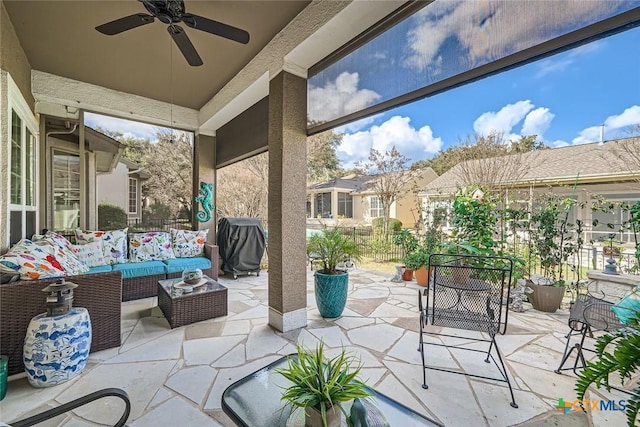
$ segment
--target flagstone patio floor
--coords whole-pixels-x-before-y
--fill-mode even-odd
[[[312,272],[307,275],[308,326],[294,331],[279,334],[268,325],[268,275],[265,271],[259,276],[221,277],[219,282],[228,287],[229,312],[227,316],[172,329],[158,308],[156,298],[123,303],[121,347],[93,353],[84,372],[72,381],[51,388],[37,389],[30,386],[22,374],[9,379],[7,396],[0,404],[0,420],[9,423],[100,389],[111,387],[124,389],[131,399],[132,409],[127,425],[138,427],[177,426],[233,426],[221,409],[221,395],[228,385],[275,360],[294,351],[296,342],[312,347],[321,339],[333,354],[345,347],[360,357],[363,366],[362,377],[370,385],[409,407],[448,426],[624,426],[625,418],[621,411],[563,412],[556,409],[560,397],[566,402],[576,399],[574,388],[576,377],[571,373],[560,375],[553,373],[562,355],[569,311],[563,310],[550,314],[534,311],[529,304],[525,313],[510,313],[507,334],[496,337],[511,376],[519,409],[511,408],[507,383],[427,370],[428,390],[422,389],[422,369],[418,343],[417,286],[415,282],[393,283],[387,275],[355,269],[350,273],[350,288],[347,307],[339,319],[322,319],[315,305]],[[114,398],[106,398],[40,425],[73,427],[112,425],[121,415],[122,402]],[[496,375],[488,371],[494,365],[484,364],[482,354],[429,346],[435,365]],[[594,390],[589,393],[588,399],[625,399],[622,393]]]

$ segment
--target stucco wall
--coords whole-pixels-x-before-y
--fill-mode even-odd
[[[118,206],[128,213],[128,167],[122,163],[119,163],[112,173],[108,174],[98,175],[96,181],[96,191],[98,204],[105,203],[110,203]]]
[[[31,90],[31,67],[23,50],[8,15],[3,2],[0,0],[0,43],[2,47],[0,50],[0,68],[10,73],[14,81],[20,90],[25,100],[33,111],[34,103],[34,99]]]
[[[0,192],[0,253],[4,253],[8,248],[9,234],[8,213],[8,195],[6,189],[9,184],[9,152],[10,148],[8,115],[8,80],[7,73],[9,73],[33,112],[34,99],[31,93],[30,77],[31,67],[21,46],[5,8],[4,3],[0,0],[0,126],[0,187],[4,190]]]
[[[8,114],[6,114],[7,108],[7,74],[4,70],[0,70],[0,163],[0,187],[3,191],[0,191],[0,253],[6,252],[9,238],[8,217],[8,195],[5,189],[9,182],[9,166],[8,161],[10,144],[8,134]]]
[[[395,214],[395,218],[401,221],[403,225],[403,228],[413,228],[418,220],[421,207],[421,202],[412,189],[407,188],[398,199],[395,205],[396,210]],[[426,168],[416,181],[416,190],[424,188],[430,182],[437,178],[437,174],[430,168]]]

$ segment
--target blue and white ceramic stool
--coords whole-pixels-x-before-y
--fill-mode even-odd
[[[73,378],[82,372],[85,368],[90,349],[92,336],[90,318],[86,308],[74,307],[66,314],[49,317],[44,313],[35,316],[29,324],[24,343],[23,359],[28,380],[33,387],[48,387],[63,383]]]

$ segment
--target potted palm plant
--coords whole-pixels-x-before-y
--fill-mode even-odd
[[[346,304],[348,285],[348,272],[338,268],[339,263],[347,261],[358,261],[361,257],[361,251],[360,247],[353,238],[343,235],[338,228],[325,228],[320,232],[309,237],[307,243],[307,254],[319,260],[323,267],[314,273],[315,296],[317,305],[321,315],[327,318],[339,317],[342,313]]]
[[[305,412],[305,427],[336,427],[341,425],[341,418],[344,413],[349,425],[353,425],[341,403],[371,396],[370,390],[358,377],[361,367],[358,363],[352,370],[351,365],[357,364],[355,357],[346,353],[344,348],[339,355],[333,358],[325,358],[324,353],[324,346],[321,341],[314,351],[297,344],[297,357],[289,357],[287,368],[277,369],[278,373],[291,382],[282,395],[282,400],[295,407],[304,408]]]

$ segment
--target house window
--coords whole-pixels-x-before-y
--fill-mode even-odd
[[[9,138],[10,142],[9,165],[9,242],[0,242],[0,246],[7,243],[14,244],[22,238],[29,237],[37,231],[37,209],[36,180],[37,142],[36,138],[37,122],[9,75],[9,107],[10,115]]]
[[[54,229],[57,231],[70,231],[79,227],[80,221],[80,159],[78,154],[57,150],[53,150],[53,209]]]
[[[129,210],[129,214],[138,214],[138,183],[137,185],[138,180],[134,178],[129,178],[128,206]]]
[[[353,218],[353,204],[352,197],[349,193],[338,192],[338,216],[345,218]]]
[[[325,218],[331,218],[331,193],[319,193],[315,195],[315,209],[316,217]]]
[[[371,196],[370,199],[370,207],[369,214],[370,218],[374,218],[381,217],[384,215],[382,204],[379,197],[377,196]]]

